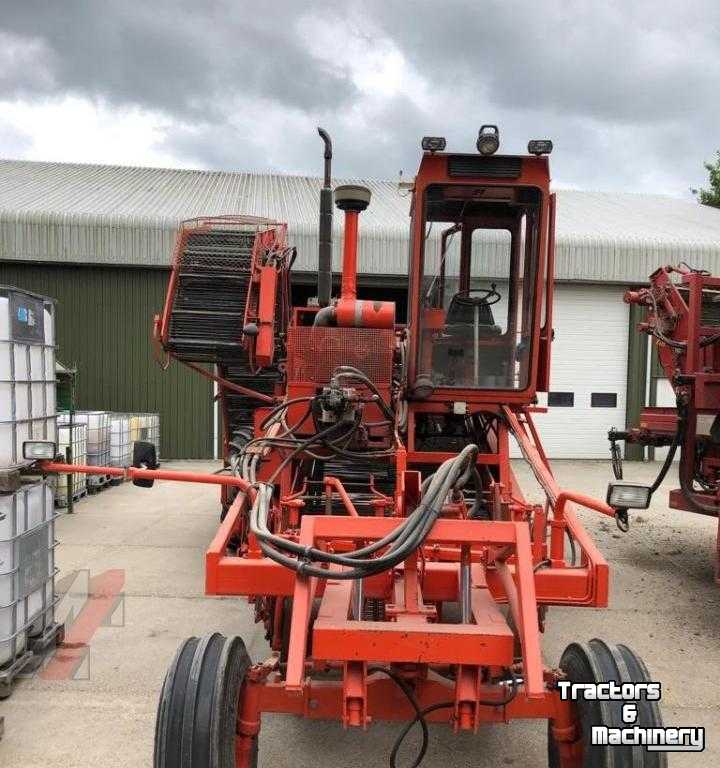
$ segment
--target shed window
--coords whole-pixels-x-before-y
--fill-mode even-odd
[[[574,407],[574,392],[548,392],[548,407]]]
[[[610,408],[617,408],[617,393],[591,393],[591,407]]]

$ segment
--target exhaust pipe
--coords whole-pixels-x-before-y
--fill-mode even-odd
[[[332,285],[332,234],[333,212],[333,194],[331,178],[332,143],[329,134],[322,128],[318,126],[318,132],[324,143],[324,183],[320,193],[318,279],[317,286],[319,307],[325,307],[330,304]]]
[[[332,148],[330,137],[324,129],[318,127],[318,132],[325,144],[325,176],[320,198],[319,258],[318,273],[318,301],[320,308],[314,319],[314,325],[320,327],[337,326],[342,327],[393,328],[395,321],[395,303],[386,301],[366,301],[357,299],[357,274],[358,224],[359,214],[369,206],[372,192],[366,187],[354,184],[338,186],[334,192],[331,187],[331,170]],[[331,304],[332,272],[332,199],[345,214],[344,230],[341,298]]]

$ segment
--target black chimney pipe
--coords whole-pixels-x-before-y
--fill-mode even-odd
[[[322,308],[330,304],[332,285],[332,233],[333,211],[333,192],[331,184],[331,173],[332,145],[330,135],[322,128],[318,126],[318,132],[325,145],[324,158],[324,184],[320,194],[319,241],[318,284],[318,303]]]

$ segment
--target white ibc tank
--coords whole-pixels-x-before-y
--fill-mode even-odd
[[[112,466],[119,467],[129,467],[132,462],[132,447],[130,439],[130,416],[126,414],[113,413],[110,417],[110,430],[111,436],[110,449],[110,462]]]
[[[54,623],[54,583],[55,569],[54,508],[52,487],[47,481],[24,485],[17,493],[0,495],[0,667],[6,666],[25,650],[28,638],[40,635]]]
[[[130,415],[130,444],[140,441],[154,443],[156,450],[156,455],[159,460],[160,456],[160,418],[158,413],[135,413]]]
[[[67,448],[71,446],[72,454],[72,464],[87,464],[87,453],[86,442],[87,426],[83,423],[75,423],[69,424],[58,423],[58,446],[60,455],[65,458]],[[67,502],[67,475],[58,474],[56,484],[56,503],[60,506],[65,506]],[[72,489],[73,497],[78,498],[85,490],[88,476],[84,473],[73,473],[72,478]]]
[[[86,428],[86,446],[87,464],[94,466],[109,466],[111,446],[110,441],[110,413],[106,411],[76,411],[72,416],[73,423],[84,424]],[[87,484],[91,486],[102,484],[105,480],[95,475],[87,475]],[[69,424],[70,417],[68,413],[61,413],[58,417],[59,424]]]
[[[0,468],[18,466],[28,463],[23,458],[23,442],[30,439],[56,441],[55,366],[55,346],[54,305],[52,300],[14,288],[0,286]]]

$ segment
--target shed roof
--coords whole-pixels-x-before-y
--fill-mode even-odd
[[[312,271],[316,263],[319,178],[305,176],[0,160],[0,259],[126,265],[167,265],[179,221],[199,215],[242,214],[264,216],[288,222],[291,242],[299,247],[296,269]],[[642,281],[659,264],[684,260],[720,274],[720,211],[691,201],[656,195],[558,190],[557,275],[563,279],[622,282]],[[372,188],[372,203],[362,218],[359,269],[366,274],[406,275],[409,196],[395,181],[356,180]],[[340,217],[336,215],[335,264],[339,265]]]

